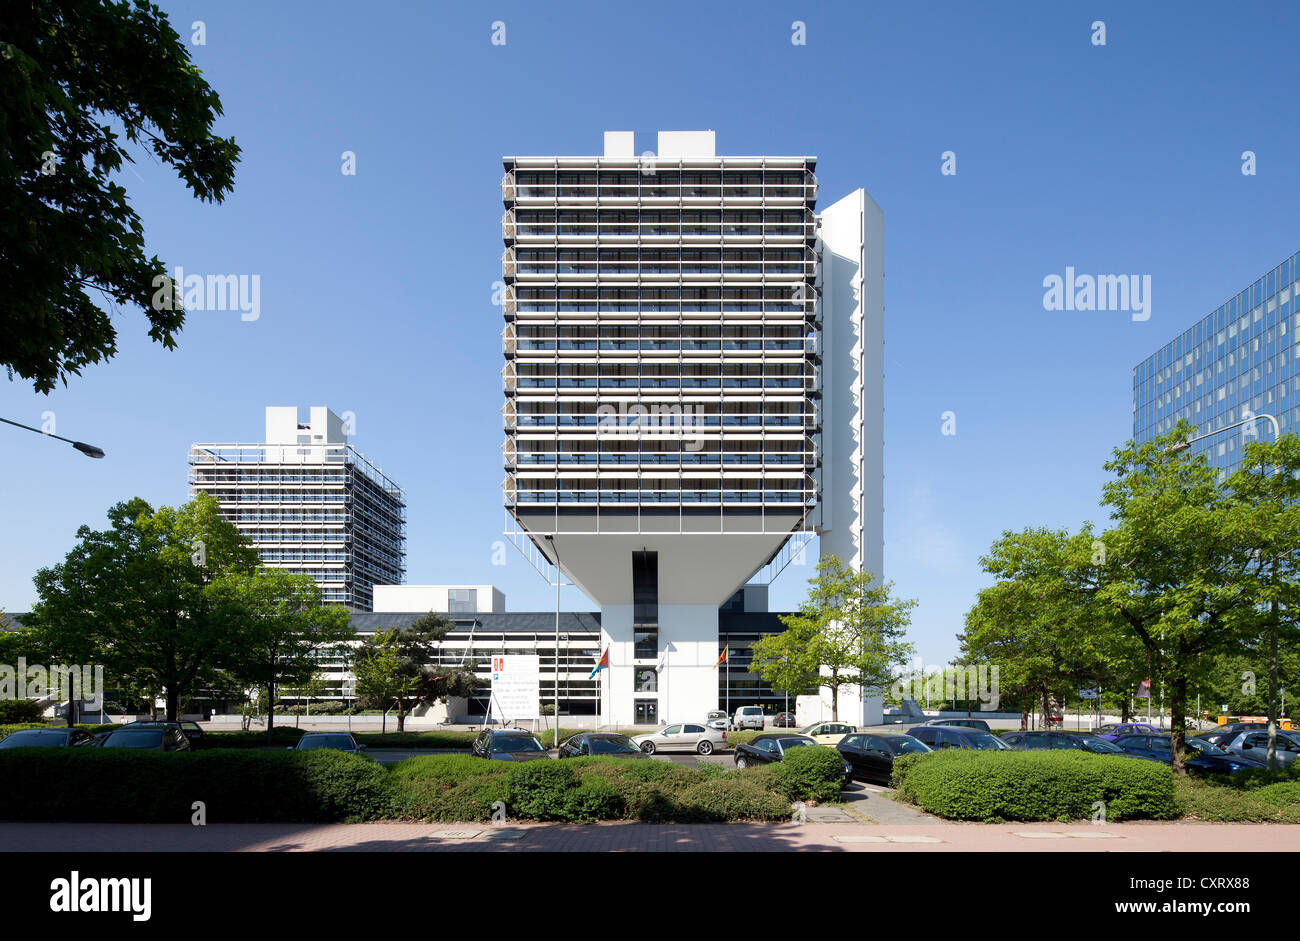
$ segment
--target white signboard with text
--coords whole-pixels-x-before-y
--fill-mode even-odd
[[[540,674],[539,657],[535,655],[493,655],[492,660],[492,695],[491,712],[493,716],[504,722],[520,719],[534,719],[540,716]]]

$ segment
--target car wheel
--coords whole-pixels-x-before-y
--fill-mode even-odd
[[[697,752],[702,756],[707,756],[712,754],[714,749],[713,744],[707,740],[701,740],[697,746]]]
[[[655,743],[651,741],[642,742],[641,748],[642,752],[648,755],[653,755],[656,750]]]
[[[738,757],[736,760],[736,767],[739,769],[743,769],[747,768],[749,764],[746,758],[742,757]]]

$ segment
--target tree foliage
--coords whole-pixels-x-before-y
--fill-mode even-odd
[[[10,0],[5,6],[0,45],[0,364],[46,394],[85,366],[111,358],[116,353],[116,329],[101,303],[135,306],[146,311],[149,338],[172,349],[185,317],[161,259],[145,256],[144,226],[115,177],[134,159],[125,145],[146,145],[156,159],[174,170],[197,199],[220,202],[231,191],[240,150],[233,139],[213,135],[213,126],[222,109],[219,98],[190,59],[187,48],[158,6],[141,0]],[[161,283],[174,303],[153,304]]]
[[[365,641],[357,651],[354,668],[358,697],[366,704],[397,710],[398,731],[404,731],[405,719],[415,708],[446,700],[450,697],[471,695],[477,687],[477,680],[473,672],[462,667],[441,664],[438,646],[455,625],[449,618],[429,612],[406,627],[377,632]]]
[[[817,574],[809,580],[809,594],[796,613],[782,616],[785,632],[760,638],[752,646],[753,668],[769,685],[796,693],[808,688],[827,687],[831,692],[833,717],[838,719],[839,691],[846,687],[888,687],[897,666],[910,657],[913,647],[903,639],[915,601],[893,599],[891,583],[878,583],[871,572],[853,571],[833,555],[819,559]]]

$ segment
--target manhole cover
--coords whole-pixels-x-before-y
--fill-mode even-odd
[[[1112,833],[1101,830],[1090,830],[1086,831],[1067,831],[1065,835],[1072,838],[1091,839],[1100,839],[1121,838],[1119,834]]]
[[[942,843],[945,841],[935,837],[923,835],[906,835],[904,836],[887,836],[886,838],[889,842],[896,843],[915,843],[919,844]]]
[[[847,844],[870,843],[878,844],[890,842],[885,837],[868,835],[836,835],[831,838],[837,842]]]
[[[1057,832],[1033,831],[1017,831],[1012,834],[1021,838],[1033,839],[1059,839],[1066,838],[1065,834]]]

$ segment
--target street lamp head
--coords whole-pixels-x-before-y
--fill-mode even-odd
[[[74,448],[84,454],[90,457],[100,459],[105,458],[105,452],[101,449],[95,446],[80,442],[72,442]]]
[[[1184,440],[1166,446],[1163,450],[1167,453],[1180,453],[1189,449],[1191,446],[1189,442]]]

